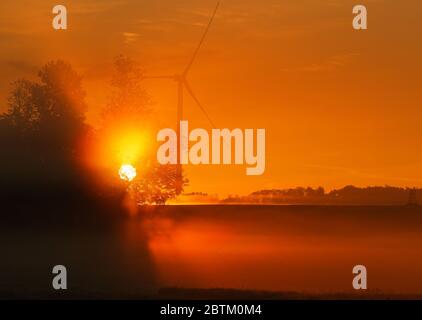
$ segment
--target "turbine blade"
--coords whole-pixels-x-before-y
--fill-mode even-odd
[[[207,119],[213,128],[215,128],[215,126],[213,122],[205,109],[193,92],[188,82],[185,80],[183,83],[187,91],[191,96],[194,100],[198,106],[204,114]]]
[[[186,76],[195,59],[204,40],[209,30],[215,16],[220,3],[220,1],[218,1],[205,30],[191,58],[183,73],[183,76]]]

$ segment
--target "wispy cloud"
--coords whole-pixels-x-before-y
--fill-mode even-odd
[[[293,67],[283,68],[282,71],[285,72],[321,72],[330,71],[345,67],[353,63],[354,59],[360,55],[357,53],[348,53],[344,54],[335,55],[330,57],[324,61],[317,63],[312,63],[308,65]]]
[[[130,32],[123,32],[122,34],[124,41],[124,43],[129,44],[135,42],[136,42],[140,35],[138,33]]]
[[[72,10],[72,14],[82,14],[80,15],[90,14],[107,11],[119,6],[127,4],[129,2],[126,0],[117,0],[101,1],[101,2],[93,0],[90,0],[82,2],[80,1],[72,3],[69,7]]]

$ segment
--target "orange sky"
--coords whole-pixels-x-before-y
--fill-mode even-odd
[[[353,184],[358,186],[375,185],[422,186],[422,150],[419,145],[422,140],[421,120],[422,24],[422,3],[417,0],[393,1],[384,0],[360,1],[338,0],[223,0],[211,30],[189,74],[190,84],[219,128],[265,128],[267,132],[266,172],[261,176],[245,176],[245,167],[202,166],[188,167],[187,172],[191,182],[188,190],[222,194],[247,193],[258,189],[321,185],[328,189]],[[37,69],[49,60],[61,58],[69,61],[83,75],[89,105],[88,120],[95,125],[99,110],[105,105],[113,57],[121,53],[138,61],[151,74],[175,73],[183,69],[188,62],[216,1],[88,0],[59,1],[68,8],[68,31],[54,31],[51,26],[53,6],[59,2],[40,0],[17,0],[0,2],[0,110],[4,110],[10,82],[19,77],[34,77]],[[176,114],[176,85],[166,81],[149,81],[146,85],[155,102],[154,108],[164,127],[173,125]],[[367,4],[369,30],[359,32],[352,29],[352,6],[359,3]],[[209,128],[206,120],[192,101],[186,99],[185,114],[191,127]]]

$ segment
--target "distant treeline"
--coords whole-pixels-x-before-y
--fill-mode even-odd
[[[308,187],[307,188],[301,187],[286,189],[278,189],[260,190],[252,193],[246,196],[231,196],[221,201],[224,203],[246,203],[269,204],[295,204],[348,205],[404,205],[409,204],[414,205],[422,202],[422,189],[393,187],[389,186],[378,186],[361,188],[353,186],[347,186],[345,187],[327,192],[321,187],[315,189]]]

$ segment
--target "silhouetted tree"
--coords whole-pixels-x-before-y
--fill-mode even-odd
[[[1,159],[0,175],[2,179],[1,189],[9,193],[17,190],[21,197],[26,196],[37,196],[53,192],[57,193],[64,190],[71,191],[62,195],[65,197],[77,190],[80,169],[77,162],[78,154],[77,145],[82,136],[87,133],[88,127],[84,122],[85,100],[85,93],[82,88],[81,78],[68,63],[59,60],[47,63],[38,73],[39,83],[23,79],[18,80],[12,83],[12,89],[8,99],[8,110],[1,116],[0,129],[3,134],[0,143],[2,150],[7,150]]]
[[[75,143],[86,128],[84,121],[84,112],[86,111],[85,94],[81,84],[81,78],[68,63],[58,60],[47,64],[40,70],[39,75],[42,84],[37,85],[35,91],[38,108],[39,109],[40,129],[41,133],[45,135],[49,132],[55,132],[56,142],[63,147],[74,149]]]
[[[105,133],[108,128],[113,126],[115,123],[122,124],[134,131],[142,131],[147,127],[151,128],[153,120],[151,116],[152,112],[151,103],[151,99],[142,85],[143,71],[132,59],[121,55],[116,57],[114,63],[115,71],[111,81],[112,89],[111,95],[107,104],[103,112],[103,127],[99,132],[100,135]],[[163,166],[158,164],[156,160],[155,148],[152,148],[152,153],[144,156],[144,163],[142,163],[142,177],[138,177],[129,184],[128,191],[134,200],[139,204],[161,204],[183,192],[183,186],[187,184],[187,179],[180,175],[176,166]],[[156,143],[152,140],[148,142],[154,144]],[[148,165],[148,163],[155,163],[155,165]]]
[[[114,67],[115,71],[111,81],[112,90],[107,105],[103,111],[103,119],[105,122],[110,121],[115,121],[116,119],[130,121],[142,121],[151,113],[151,99],[143,87],[141,82],[144,72],[133,60],[120,54],[114,61]]]
[[[40,116],[39,111],[34,98],[35,92],[35,85],[33,82],[23,79],[19,79],[12,84],[13,88],[8,99],[8,110],[2,117],[8,120],[10,125],[20,132],[21,135],[32,134],[38,127]]]
[[[148,169],[146,174],[142,179],[138,179],[129,185],[128,191],[130,196],[133,198],[136,203],[141,205],[148,204],[165,204],[170,199],[176,197],[179,193],[177,192],[180,178],[176,166],[172,165],[155,165]],[[184,179],[183,184],[187,184],[188,180]]]

